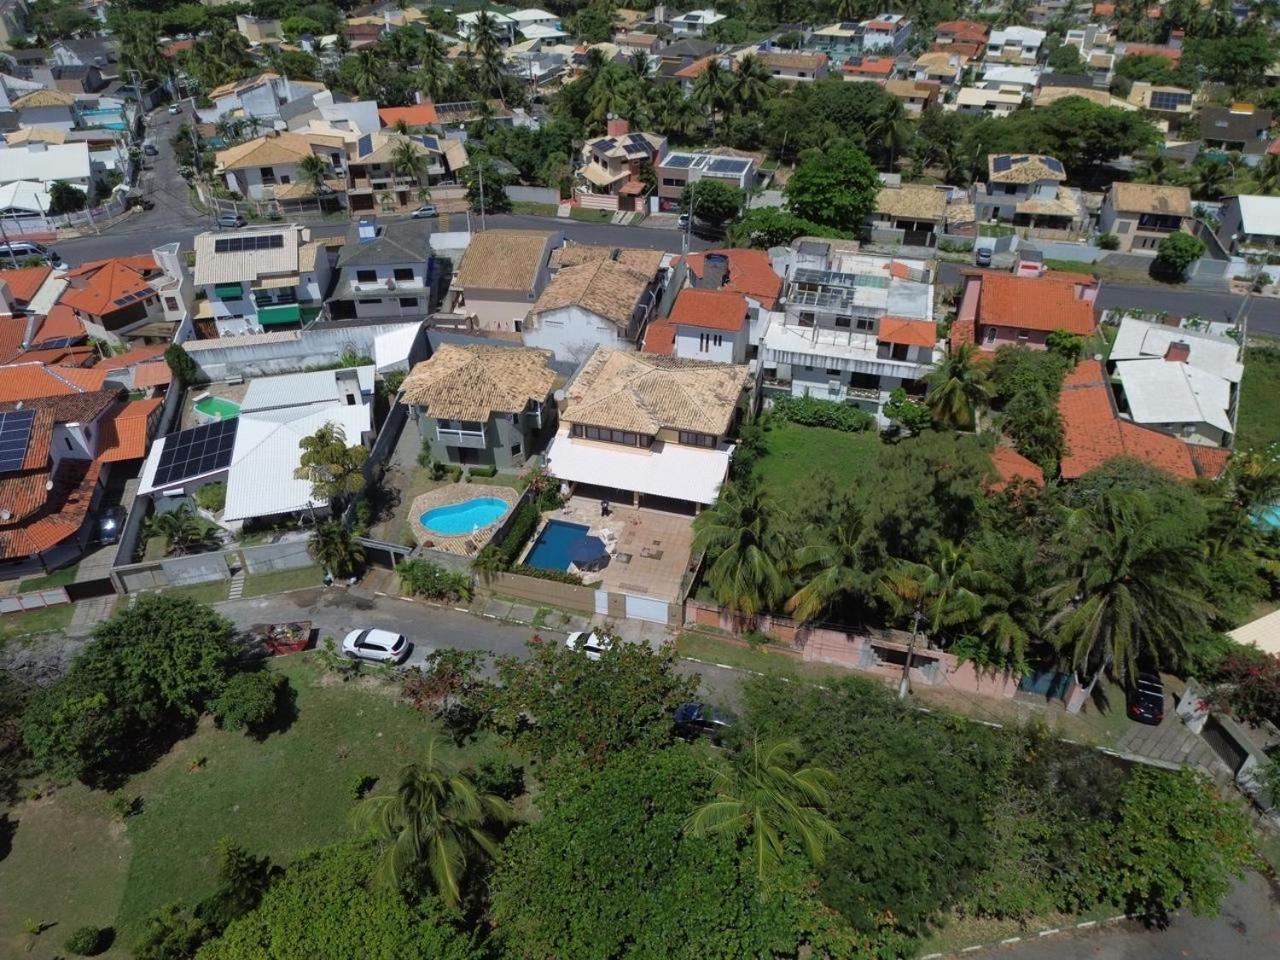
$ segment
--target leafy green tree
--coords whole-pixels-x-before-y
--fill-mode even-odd
[[[218,885],[214,894],[198,904],[193,912],[195,918],[207,925],[211,932],[220,932],[233,921],[247,914],[258,906],[270,886],[282,873],[281,868],[272,866],[270,858],[254,856],[238,844],[225,837],[218,841]]]
[[[785,837],[798,842],[813,865],[822,864],[828,845],[840,837],[824,813],[830,801],[829,789],[835,775],[821,767],[797,767],[795,760],[800,744],[792,738],[763,744],[754,740],[748,749],[732,759],[729,766],[716,768],[710,789],[715,797],[699,807],[689,818],[685,830],[698,837],[720,832],[733,836],[745,835],[756,875],[762,881],[783,863]]]
[[[873,208],[881,186],[878,174],[864,152],[846,143],[839,143],[821,151],[808,152],[803,155],[797,168],[784,187],[787,208],[794,215],[827,226],[849,231],[858,231]]]
[[[509,212],[511,208],[511,202],[505,190],[506,177],[500,173],[496,165],[487,156],[475,160],[461,173],[466,183],[468,204],[473,212],[491,214]]]
[[[205,923],[191,915],[180,903],[172,903],[147,918],[141,936],[133,948],[134,960],[192,960],[211,932]]]
[[[1142,81],[1157,85],[1177,85],[1181,79],[1169,58],[1157,55],[1142,55],[1130,54],[1120,57],[1115,64],[1115,75],[1133,82]]]
[[[1073,74],[1079,74],[1084,68],[1084,64],[1081,58],[1079,49],[1073,45],[1062,43],[1048,56],[1047,63],[1051,70],[1056,73]]]
[[[354,575],[362,568],[365,557],[364,548],[351,530],[341,521],[333,520],[317,526],[308,542],[308,554],[336,578],[345,579]]]
[[[736,218],[744,206],[745,196],[742,190],[733,184],[720,180],[704,178],[686,186],[681,196],[680,205],[683,210],[692,210],[693,216],[718,228],[723,227],[725,223]]]
[[[231,677],[221,692],[210,703],[211,712],[220,726],[226,730],[254,732],[261,730],[274,718],[279,708],[282,694],[288,686],[288,679],[282,674],[267,670],[242,672]]]
[[[1166,271],[1169,275],[1180,278],[1184,276],[1189,267],[1205,253],[1205,245],[1199,238],[1179,231],[1170,234],[1162,239],[1157,249],[1156,265]]]
[[[529,658],[500,657],[496,660],[497,684],[486,691],[483,705],[494,727],[512,736],[528,754],[546,763],[559,758],[569,765],[600,765],[617,752],[632,748],[656,749],[671,740],[671,715],[677,706],[694,698],[698,678],[676,675],[674,653],[670,646],[657,653],[647,645],[616,640],[597,662],[589,659],[580,651],[571,651],[558,642],[535,637],[529,644]]]
[[[196,381],[199,371],[195,362],[180,344],[172,344],[165,349],[164,358],[174,377],[184,386],[189,385]]]
[[[758,483],[748,478],[724,484],[715,505],[694,519],[694,550],[706,552],[706,581],[716,601],[732,615],[751,618],[770,610],[785,592],[785,581],[777,562],[784,549],[780,533],[773,521],[771,504]]]
[[[748,112],[761,111],[773,93],[773,80],[769,71],[756,54],[749,54],[737,62],[730,86],[729,97],[738,110]]]
[[[453,760],[444,756],[444,742],[433,736],[426,740],[423,759],[402,768],[394,794],[368,796],[356,811],[355,822],[364,833],[377,839],[384,847],[376,877],[386,888],[395,889],[407,884],[415,889],[427,883],[448,907],[457,907],[463,899],[468,870],[481,858],[493,858],[498,848],[490,830],[511,820],[510,806],[498,796],[479,792],[472,781]]]
[[[446,909],[437,897],[427,895],[409,902],[396,891],[385,891],[370,882],[377,864],[377,854],[369,844],[343,843],[307,853],[291,864],[284,877],[271,885],[258,908],[230,924],[221,936],[205,944],[198,955],[199,960],[308,960],[319,957],[360,957],[369,960],[401,960],[408,957],[429,957],[435,960],[479,960],[484,956],[473,935],[466,932],[457,914]]]
[[[1049,475],[1054,475],[1063,452],[1063,431],[1055,395],[1049,395],[1043,387],[1038,386],[1017,394],[1006,405],[1000,419],[1001,428],[1012,440],[1017,451],[1038,465]]]
[[[798,236],[811,236],[839,238],[847,236],[844,232],[805,219],[779,209],[763,207],[750,209],[735,223],[730,226],[727,238],[731,245],[767,249],[774,246],[786,246]]]
[[[946,425],[958,430],[971,430],[975,428],[977,413],[990,402],[991,391],[986,367],[975,344],[959,344],[938,359],[923,379],[929,388],[925,401],[935,423]]]
[[[362,469],[369,452],[362,444],[348,446],[342,426],[335,424],[324,424],[312,435],[303,438],[298,442],[301,450],[300,465],[294,472],[295,478],[310,481],[313,496],[317,501],[329,504],[332,515],[338,516],[349,497],[359,493],[364,489],[365,480]]]
[[[897,425],[908,434],[918,434],[929,426],[932,418],[926,406],[909,398],[904,388],[898,387],[892,391],[884,407],[884,415],[892,423]]]
[[[49,187],[49,204],[47,212],[52,215],[71,213],[83,210],[87,202],[87,197],[85,191],[62,181],[54,181]]]

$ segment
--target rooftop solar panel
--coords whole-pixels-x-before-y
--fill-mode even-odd
[[[231,462],[239,419],[233,418],[192,428],[167,437],[156,470],[154,483],[156,487],[164,487],[228,467]]]
[[[1006,155],[1002,155],[995,158],[993,162],[993,170],[996,172],[1004,172],[1010,170],[1012,166],[1011,158]]]
[[[1055,172],[1064,172],[1061,162],[1053,158],[1044,158],[1042,162],[1049,169]]]
[[[16,471],[22,468],[29,443],[35,414],[35,410],[18,410],[0,414],[0,472]]]
[[[688,168],[692,163],[694,158],[688,155],[682,154],[671,154],[663,161],[662,165],[671,168]]]
[[[423,146],[432,151],[439,152],[439,139],[433,136],[424,135],[417,138],[422,144]]]
[[[214,253],[228,253],[283,248],[284,235],[278,234],[269,235],[251,235],[221,238],[215,240]]]
[[[708,168],[709,172],[716,173],[730,173],[739,174],[749,166],[749,161],[739,158],[726,158],[718,157],[712,160]]]

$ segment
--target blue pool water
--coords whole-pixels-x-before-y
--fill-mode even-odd
[[[471,533],[478,528],[482,528],[494,523],[508,512],[509,506],[504,500],[492,497],[482,497],[455,504],[434,508],[421,515],[420,521],[424,527],[433,532],[443,535],[458,535]]]
[[[119,110],[106,109],[85,111],[81,112],[81,118],[89,125],[107,129],[120,130],[126,129],[126,125]]]
[[[550,519],[539,534],[525,560],[526,565],[540,569],[566,571],[570,565],[568,549],[571,544],[589,533],[589,526]]]
[[[1269,507],[1257,514],[1256,521],[1262,524],[1274,528],[1280,528],[1280,503]]]

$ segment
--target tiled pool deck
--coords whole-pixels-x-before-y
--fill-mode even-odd
[[[419,545],[464,557],[473,557],[484,547],[518,502],[520,493],[508,487],[460,483],[455,483],[431,490],[416,497],[411,504],[408,517],[410,526]],[[427,510],[485,497],[492,497],[504,500],[508,505],[509,511],[492,523],[473,532],[449,536],[430,531],[422,525],[420,518]]]

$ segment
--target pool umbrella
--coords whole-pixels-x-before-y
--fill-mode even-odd
[[[590,566],[600,562],[607,556],[607,548],[599,537],[587,535],[577,539],[568,545],[568,556],[573,563],[581,567]]]

